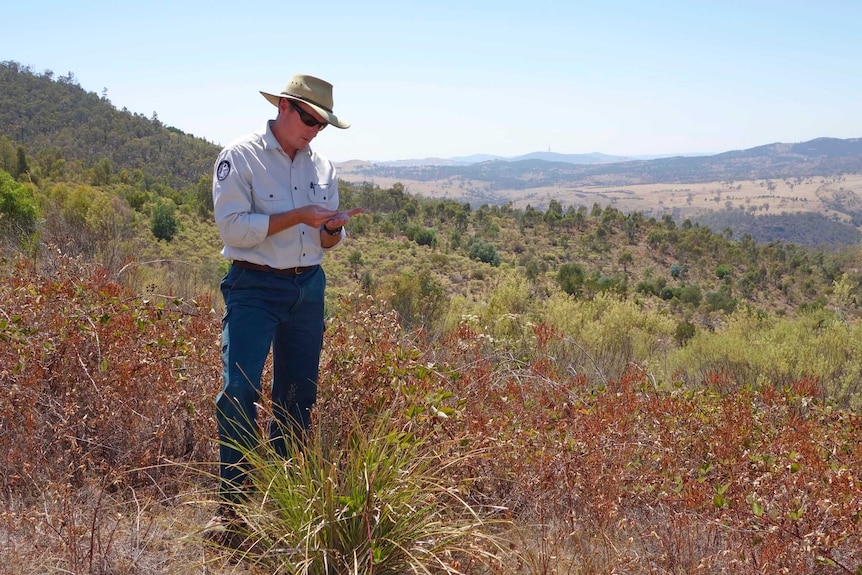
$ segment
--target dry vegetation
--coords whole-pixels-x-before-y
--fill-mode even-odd
[[[635,362],[613,379],[582,368],[584,349],[559,329],[543,323],[523,324],[524,345],[511,347],[468,320],[437,341],[401,329],[397,316],[368,296],[343,297],[329,319],[317,429],[337,429],[357,414],[391,413],[394,425],[447,449],[441,456],[457,462],[445,477],[477,508],[496,510],[487,528],[512,543],[491,561],[455,555],[446,569],[478,574],[719,573],[859,573],[862,568],[862,490],[860,486],[862,418],[829,403],[816,380],[802,377],[780,385],[742,386],[729,371],[714,369],[690,384],[660,380]],[[0,530],[0,562],[9,573],[265,573],[207,548],[194,534],[212,508],[214,442],[213,397],[218,385],[218,317],[209,303],[130,293],[100,268],[58,256],[36,262],[11,257],[3,263],[0,287],[0,361],[4,392],[0,398],[0,445],[6,455],[0,467],[4,490]]]
[[[553,199],[565,205],[612,206],[623,212],[641,212],[647,215],[659,216],[664,213],[674,213],[677,218],[694,217],[705,212],[732,209],[742,209],[754,215],[774,215],[784,213],[814,212],[848,223],[847,211],[858,211],[862,206],[862,174],[844,174],[840,176],[730,181],[719,181],[679,184],[640,184],[607,187],[587,186],[560,186],[519,189],[496,189],[493,193],[501,202],[508,201],[516,208],[524,208],[528,205],[543,210]],[[373,184],[386,188],[401,182],[409,193],[426,197],[470,201],[477,192],[488,193],[488,183],[457,178],[424,181],[395,178],[375,177]],[[368,179],[361,172],[362,163],[339,163],[340,176],[347,181],[360,183]]]

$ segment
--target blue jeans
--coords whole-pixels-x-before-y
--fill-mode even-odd
[[[302,438],[310,423],[310,410],[316,400],[319,363],[324,331],[324,295],[326,280],[324,270],[318,266],[300,275],[284,275],[271,272],[244,269],[233,265],[220,285],[226,306],[222,331],[223,388],[216,399],[220,457],[220,498],[227,500],[236,500],[242,497],[242,484],[248,472],[240,449],[253,449],[258,443],[256,402],[260,399],[262,374],[267,356],[272,348],[273,358],[272,400],[274,416],[269,427],[269,434],[277,453],[286,455],[289,441]]]

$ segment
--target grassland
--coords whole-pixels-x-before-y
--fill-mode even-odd
[[[730,209],[742,209],[756,215],[774,215],[784,213],[814,212],[845,222],[850,222],[849,212],[862,210],[862,174],[844,174],[839,176],[825,177],[745,180],[741,181],[709,181],[681,184],[641,184],[607,187],[562,185],[519,189],[492,189],[488,182],[458,178],[425,181],[380,177],[375,177],[373,184],[386,188],[400,182],[409,193],[428,197],[472,202],[477,196],[497,198],[498,203],[511,202],[513,206],[522,209],[529,205],[538,209],[545,209],[553,199],[567,206],[611,206],[623,212],[639,212],[657,217],[669,212],[680,218],[693,217],[706,212]],[[347,181],[359,183],[367,179],[361,172],[362,163],[349,162],[339,165],[340,176]]]

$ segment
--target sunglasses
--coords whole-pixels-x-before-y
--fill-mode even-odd
[[[318,130],[322,130],[329,124],[325,122],[320,122],[311,114],[300,107],[295,101],[291,100],[290,103],[293,108],[298,114],[302,123],[309,127],[318,127]]]

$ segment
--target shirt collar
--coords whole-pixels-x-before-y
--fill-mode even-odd
[[[264,148],[269,149],[280,150],[281,147],[272,130],[275,120],[268,120],[265,131],[263,135]],[[312,152],[310,145],[305,147],[296,153],[311,156]]]

